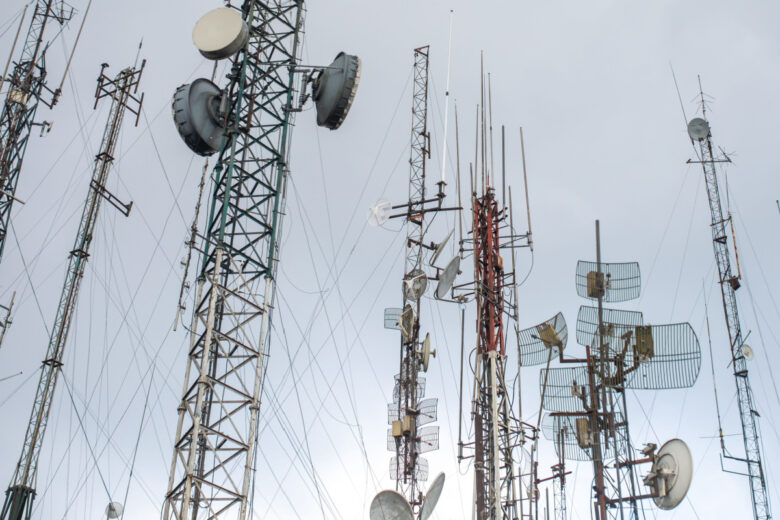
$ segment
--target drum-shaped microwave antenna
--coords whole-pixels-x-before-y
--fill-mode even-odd
[[[370,225],[377,227],[382,225],[388,221],[392,209],[392,205],[390,201],[383,199],[378,199],[369,209],[367,220]]]
[[[444,269],[440,277],[435,293],[436,298],[441,299],[445,298],[447,294],[453,286],[455,278],[459,272],[460,260],[460,256],[456,254],[450,261]]]
[[[361,69],[361,63],[358,57],[340,52],[329,67],[323,69],[313,82],[313,98],[316,108],[318,125],[334,130],[342,124],[350,109],[358,87]]]
[[[106,508],[105,512],[106,518],[111,519],[121,518],[123,511],[123,507],[121,503],[117,502],[110,502]]]
[[[246,45],[249,35],[249,29],[247,24],[242,18],[240,11],[227,7],[213,9],[199,19],[194,28],[192,34],[193,42],[203,56],[212,60],[218,60],[230,57]]]
[[[427,372],[431,355],[436,358],[436,351],[431,349],[430,333],[426,333],[426,336],[422,344],[421,352],[421,357],[422,365],[424,372]]]
[[[428,520],[432,514],[435,507],[439,499],[444,486],[445,478],[444,473],[440,473],[433,482],[423,500],[422,507],[421,505],[419,520]]]
[[[200,78],[191,83],[180,86],[176,91],[173,98],[172,107],[174,121],[181,137],[190,149],[200,156],[208,156],[220,150],[225,133],[219,114],[222,94],[219,88],[212,82],[206,79]]]
[[[669,510],[677,506],[685,497],[689,488],[692,478],[693,467],[691,453],[685,442],[679,439],[672,439],[664,444],[656,453],[651,472],[645,477],[645,481],[653,490],[655,495],[653,499],[655,503],[660,509]]]
[[[710,134],[710,129],[709,125],[707,121],[701,118],[694,118],[688,123],[687,128],[689,136],[693,140],[699,141],[707,138]]]
[[[373,500],[370,506],[369,516],[370,520],[414,520],[413,509],[403,495],[393,490],[384,490],[377,494]]]
[[[433,266],[438,259],[452,235],[455,229],[452,229],[442,241],[437,245],[433,254],[430,260],[430,265]]]

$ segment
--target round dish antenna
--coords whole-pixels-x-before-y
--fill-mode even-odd
[[[238,10],[227,7],[213,9],[199,19],[193,30],[192,36],[193,42],[203,56],[212,60],[218,60],[230,57],[246,45],[249,35],[249,28]]]
[[[448,241],[451,237],[454,231],[453,228],[447,235],[442,242],[437,245],[435,250],[430,260],[430,265],[433,266],[443,251]]]
[[[428,520],[430,517],[440,497],[443,487],[445,481],[445,477],[444,473],[440,473],[436,478],[431,486],[430,486],[421,506],[419,520]]]
[[[441,299],[445,298],[452,287],[455,279],[459,271],[460,261],[460,256],[456,254],[450,261],[444,269],[440,277],[435,293],[436,298]]]
[[[414,520],[412,508],[403,495],[393,490],[384,490],[377,494],[373,500],[370,506],[369,516],[370,520]]]
[[[107,507],[105,511],[106,517],[109,519],[116,519],[121,517],[123,512],[123,507],[121,503],[115,502],[110,502]]]
[[[388,221],[392,209],[392,205],[390,201],[383,199],[378,199],[369,209],[367,219],[370,225],[377,227],[382,225]]]
[[[656,453],[651,472],[645,479],[656,493],[653,499],[656,505],[663,510],[670,510],[677,506],[685,497],[689,488],[692,478],[693,467],[691,453],[685,442],[679,439],[672,439],[664,444]]]
[[[424,372],[427,372],[431,355],[436,358],[436,351],[431,349],[430,345],[431,343],[430,338],[430,334],[426,332],[426,336],[422,344],[421,352],[422,364]]]
[[[689,122],[687,127],[689,136],[693,140],[699,141],[707,138],[710,134],[710,129],[709,125],[707,121],[701,118],[694,118]]]
[[[743,355],[747,361],[752,361],[754,357],[754,353],[753,348],[746,344],[743,344],[741,350]]]
[[[208,156],[220,150],[225,133],[219,114],[220,113],[221,91],[214,83],[206,79],[200,78],[191,83],[180,86],[174,94],[172,105],[173,118],[180,136],[191,150],[200,156]]]
[[[360,58],[340,52],[328,67],[323,69],[313,82],[313,98],[317,113],[317,124],[332,130],[338,129],[348,114],[359,84],[361,65]]]
[[[414,269],[405,276],[403,283],[403,288],[405,299],[412,301],[416,301],[424,294],[427,287],[427,277],[421,269]]]

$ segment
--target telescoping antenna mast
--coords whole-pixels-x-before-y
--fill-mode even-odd
[[[111,98],[111,106],[99,152],[96,158],[89,189],[73,249],[69,254],[66,275],[45,358],[42,364],[38,386],[21,454],[11,481],[0,516],[0,520],[30,520],[36,492],[36,480],[38,468],[38,461],[58,379],[63,365],[63,355],[76,305],[79,290],[85,271],[91,243],[101,204],[104,199],[122,212],[125,216],[129,215],[133,203],[125,204],[107,189],[106,182],[115,157],[114,153],[126,110],[135,113],[137,125],[143,97],[135,97],[145,63],[139,68],[131,67],[122,69],[113,80],[105,75],[106,63],[102,67],[96,91],[96,107],[99,100],[107,97]]]
[[[388,202],[380,201],[371,208],[369,219],[372,224],[379,226],[391,218],[402,218],[406,220],[407,234],[404,276],[402,282],[402,308],[385,309],[385,327],[401,331],[399,374],[395,378],[393,402],[388,405],[388,450],[395,453],[390,462],[390,476],[396,483],[396,490],[385,490],[378,493],[372,502],[369,513],[371,520],[427,520],[431,515],[443,488],[445,476],[440,472],[423,497],[422,485],[429,477],[428,461],[420,455],[439,448],[439,427],[429,424],[437,420],[438,399],[424,398],[425,378],[419,372],[427,372],[430,360],[436,353],[431,347],[430,333],[421,342],[420,319],[422,300],[431,279],[440,281],[434,294],[437,299],[445,298],[457,274],[460,257],[456,255],[444,269],[437,267],[436,263],[452,233],[439,243],[427,243],[425,236],[429,224],[425,215],[460,209],[443,207],[445,185],[443,180],[438,183],[439,191],[434,197],[426,198],[425,188],[426,162],[430,157],[430,136],[427,125],[429,66],[429,45],[414,49],[414,78],[410,162],[409,195],[406,203],[393,206]],[[428,251],[432,252],[428,263],[435,271],[434,277],[427,274],[424,259]],[[393,215],[393,210],[402,210]]]
[[[0,117],[0,258],[2,257],[9,228],[11,210],[14,202],[19,200],[16,196],[16,189],[26,149],[33,126],[41,126],[41,134],[49,130],[52,123],[44,122],[35,123],[35,116],[40,102],[52,108],[57,102],[60,94],[60,88],[53,90],[47,86],[46,53],[50,45],[46,41],[46,31],[53,21],[63,25],[71,19],[73,12],[63,0],[37,0],[30,25],[19,58],[15,61],[11,75],[7,78],[0,78],[0,85],[5,85],[7,90]],[[44,92],[52,95],[49,100],[43,100]]]
[[[639,297],[640,281],[639,265],[635,262],[607,264],[601,261],[599,226],[596,221],[597,261],[578,261],[576,273],[577,292],[581,296],[597,302],[597,306],[581,306],[577,323],[577,342],[585,347],[586,358],[564,358],[562,352],[566,339],[566,328],[560,315],[528,331],[521,347],[529,356],[538,352],[540,344],[549,349],[556,347],[560,362],[574,364],[570,367],[549,367],[552,351],[548,352],[548,367],[542,369],[540,376],[543,409],[551,411],[551,437],[559,454],[570,460],[592,461],[594,471],[594,516],[595,520],[640,518],[639,500],[651,498],[660,509],[671,509],[680,503],[687,492],[692,475],[691,457],[687,447],[680,439],[673,439],[657,450],[655,444],[647,444],[642,450],[643,458],[635,457],[630,437],[626,401],[626,390],[655,390],[691,387],[698,377],[701,357],[698,339],[688,323],[651,326],[644,324],[641,312],[605,308],[602,303],[627,301]],[[634,467],[646,463],[652,464],[642,483],[650,489],[642,493]]]
[[[749,480],[754,518],[758,520],[766,520],[771,518],[769,497],[761,453],[761,445],[756,417],[758,413],[754,405],[747,364],[749,352],[742,333],[736,296],[736,291],[740,286],[740,275],[733,273],[726,225],[731,224],[733,234],[733,223],[731,215],[724,217],[717,177],[716,163],[731,162],[729,157],[724,154],[723,158],[716,158],[713,148],[711,131],[706,116],[706,107],[703,93],[700,88],[702,117],[692,119],[687,126],[689,137],[699,150],[699,159],[687,162],[701,164],[704,175],[711,216],[711,228],[714,252],[719,274],[719,282],[730,345],[731,361],[737,389],[737,400],[741,423],[745,454],[744,458],[736,457],[729,454],[722,443],[722,457],[745,463],[747,467],[747,476]]]
[[[263,376],[270,339],[270,322],[274,299],[286,181],[289,174],[290,141],[294,115],[308,99],[310,85],[319,125],[335,130],[343,123],[357,90],[360,68],[359,58],[342,53],[327,67],[299,67],[305,8],[301,0],[279,0],[272,2],[245,0],[239,6],[218,8],[204,15],[194,27],[193,40],[203,56],[211,60],[230,59],[229,81],[223,89],[204,78],[178,88],[173,99],[174,120],[181,137],[192,151],[201,155],[219,154],[211,179],[212,189],[204,235],[199,238],[200,262],[190,332],[190,344],[180,404],[167,494],[163,510],[163,519],[244,520],[251,517],[251,500]],[[295,80],[304,73],[297,100]]]

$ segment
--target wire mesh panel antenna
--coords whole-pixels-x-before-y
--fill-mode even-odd
[[[224,89],[227,134],[212,175],[213,190],[201,251],[201,260],[192,319],[190,346],[176,433],[168,490],[163,510],[163,519],[246,519],[250,514],[249,494],[252,480],[263,369],[274,297],[285,187],[288,172],[290,133],[293,121],[294,67],[298,62],[304,16],[303,2],[292,0],[261,2],[246,0],[237,7],[249,27],[249,41],[232,59],[228,85]]]
[[[711,216],[711,227],[714,253],[718,269],[724,311],[730,344],[733,372],[737,389],[737,399],[742,428],[745,453],[745,458],[735,458],[724,452],[725,457],[746,463],[752,499],[753,515],[756,520],[763,520],[771,518],[770,504],[761,452],[761,445],[756,417],[758,413],[755,408],[748,372],[748,365],[742,350],[744,340],[739,317],[736,292],[740,285],[739,276],[733,272],[728,241],[727,223],[731,223],[731,214],[725,218],[719,191],[716,163],[729,161],[728,157],[717,160],[713,151],[712,137],[709,124],[706,120],[706,109],[703,92],[701,94],[702,118],[695,118],[688,125],[689,136],[699,152],[701,160],[692,162],[700,162],[704,175]]]
[[[54,22],[64,25],[72,17],[72,8],[66,12],[66,2],[53,0],[37,0],[30,25],[19,57],[14,63],[13,71],[7,80],[7,92],[0,116],[0,259],[3,253],[10,223],[10,215],[14,201],[18,200],[15,194],[24,157],[33,125],[41,125],[43,129],[48,128],[48,122],[36,123],[34,119],[40,102],[52,106],[58,101],[59,89],[53,91],[47,87],[45,55],[49,45],[45,40],[46,29]],[[53,95],[49,101],[44,101],[42,97],[46,91]],[[0,84],[4,83],[0,78]]]
[[[114,160],[115,149],[126,110],[140,114],[142,98],[135,97],[143,68],[129,67],[123,70],[112,81],[103,73],[108,65],[104,65],[98,80],[96,102],[105,97],[111,97],[111,106],[99,152],[96,158],[88,193],[83,209],[76,240],[68,258],[67,271],[49,341],[46,357],[43,361],[34,402],[21,454],[8,490],[0,519],[5,520],[28,520],[31,515],[35,491],[39,457],[56,387],[63,362],[63,355],[76,306],[81,281],[84,275],[101,203],[105,199],[125,214],[129,214],[132,203],[124,204],[106,189],[106,182]]]

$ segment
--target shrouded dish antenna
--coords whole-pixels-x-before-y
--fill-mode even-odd
[[[392,203],[384,199],[378,199],[369,209],[367,219],[370,225],[377,227],[382,225],[388,221],[392,208]]]
[[[421,506],[419,520],[427,520],[429,519],[440,497],[443,487],[445,481],[445,477],[444,473],[440,473],[436,478],[431,486],[430,486]]]
[[[432,256],[430,261],[430,265],[433,266],[438,259],[452,235],[454,231],[453,228],[447,235],[437,246]]]
[[[328,68],[323,69],[313,82],[313,98],[316,108],[318,125],[334,130],[340,127],[347,115],[354,99],[360,79],[361,63],[358,57],[340,52]]]
[[[121,517],[123,512],[123,507],[121,503],[116,502],[112,502],[108,504],[108,505],[105,511],[106,517],[109,519],[116,519]]]
[[[190,149],[198,155],[207,156],[220,150],[225,133],[220,116],[220,104],[222,97],[222,92],[214,83],[206,79],[200,78],[189,84],[183,85],[176,90],[173,99],[172,108],[174,121],[181,137]]]
[[[693,140],[699,141],[705,139],[710,136],[710,129],[709,125],[707,121],[701,118],[694,118],[689,122],[687,127],[689,136]]]
[[[460,256],[456,255],[450,261],[444,269],[440,277],[435,293],[436,298],[441,299],[445,298],[452,287],[455,279],[459,271],[460,261]]]
[[[194,28],[192,34],[193,42],[203,56],[212,60],[218,60],[230,57],[246,45],[249,35],[249,28],[238,10],[228,7],[213,9],[199,19]]]
[[[689,488],[692,478],[693,467],[691,453],[685,442],[679,439],[672,439],[663,445],[656,454],[651,473],[646,476],[644,480],[653,490],[655,495],[653,499],[655,503],[660,509],[669,510],[677,506],[685,497]]]
[[[407,501],[403,495],[393,490],[384,490],[377,494],[373,500],[370,506],[369,516],[370,520],[413,520],[414,516],[411,506]]]

